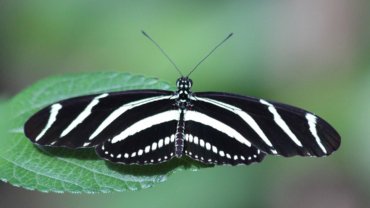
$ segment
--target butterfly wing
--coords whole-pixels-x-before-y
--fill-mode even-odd
[[[201,112],[194,102],[194,109],[190,110],[185,113],[185,140],[184,145],[185,155],[206,164],[210,164],[223,165],[223,164],[236,165],[244,164],[248,165],[254,162],[261,162],[266,154],[262,152],[257,148],[251,144],[245,144],[238,140],[244,139],[238,133],[229,126],[228,126],[221,120],[217,120],[206,114]]]
[[[97,145],[109,138],[122,131],[134,122],[141,119],[167,109],[171,109],[171,100],[172,92],[168,91],[154,90],[134,90],[132,91],[118,92],[84,96],[67,99],[46,107],[32,116],[26,123],[24,127],[24,131],[26,135],[33,143],[46,146],[60,146],[74,148],[92,147]]]
[[[95,148],[97,153],[101,157],[116,163],[129,164],[156,164],[168,161],[175,156],[175,143],[174,145],[176,131],[176,127],[179,117],[179,112],[176,110],[168,110],[137,121],[118,134],[110,138]]]
[[[223,146],[238,147],[230,143],[237,141],[246,147],[249,144],[265,153],[286,156],[292,156],[296,155],[307,156],[323,156],[328,155],[340,147],[340,137],[336,130],[325,121],[319,117],[311,113],[301,109],[287,105],[255,98],[225,93],[219,93],[205,92],[203,93],[194,93],[192,99],[193,108],[191,110],[207,115],[216,121],[220,121],[224,125],[218,127],[218,132],[226,134],[231,130],[237,133],[232,137],[221,139],[228,144]],[[239,135],[237,140],[235,135]]]

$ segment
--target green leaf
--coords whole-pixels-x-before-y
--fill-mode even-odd
[[[8,115],[6,113],[6,105],[7,103],[1,97],[0,99],[0,147],[2,147],[5,140],[6,132],[6,118],[8,118]],[[3,162],[0,156],[0,167]],[[0,170],[1,172],[1,168]]]
[[[54,77],[43,80],[26,89],[4,105],[0,105],[3,112],[2,119],[6,118],[6,128],[3,124],[0,136],[0,179],[24,188],[46,192],[61,192],[88,193],[136,190],[150,187],[157,183],[165,181],[170,174],[178,170],[187,169],[196,170],[200,164],[187,160],[172,160],[164,164],[154,166],[122,165],[110,163],[98,158],[93,149],[74,150],[63,148],[40,148],[35,146],[24,136],[23,129],[24,123],[31,115],[45,106],[60,100],[76,96],[102,92],[135,89],[171,89],[168,84],[157,79],[123,73],[87,73]]]

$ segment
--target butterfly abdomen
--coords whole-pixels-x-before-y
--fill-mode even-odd
[[[180,118],[178,122],[176,130],[176,134],[175,139],[176,137],[175,144],[175,154],[178,158],[182,157],[184,148],[184,139],[185,133],[184,135],[185,127],[184,116],[184,112],[182,109],[180,113]]]

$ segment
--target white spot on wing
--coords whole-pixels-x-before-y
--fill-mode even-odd
[[[203,147],[205,146],[205,143],[203,139],[200,139],[200,146]]]
[[[107,97],[109,95],[108,93],[104,93],[94,98],[87,106],[77,117],[77,118],[73,120],[67,128],[61,133],[60,137],[64,137],[65,136],[78,126],[81,123],[91,114],[93,107],[94,107],[98,104],[100,99],[103,98]]]
[[[211,146],[209,142],[207,142],[206,145],[206,149],[209,150],[211,149]]]
[[[168,145],[170,141],[170,139],[171,138],[167,137],[165,139],[165,145]]]
[[[311,132],[315,139],[317,143],[321,149],[326,155],[327,153],[327,151],[321,141],[321,140],[318,135],[316,125],[317,121],[317,117],[309,113],[307,113],[306,116],[307,122],[308,120],[309,128],[310,132]]]
[[[274,118],[274,120],[278,125],[291,139],[295,144],[301,147],[303,147],[302,143],[301,143],[295,135],[290,129],[283,119],[281,118],[280,114],[279,114],[274,106],[268,102],[262,99],[260,99],[260,103],[264,104],[264,105],[268,106],[268,110],[273,114]]]
[[[150,145],[149,145],[145,147],[145,153],[149,153],[150,149]]]
[[[171,142],[174,142],[175,138],[175,135],[173,133],[171,136]]]
[[[152,147],[152,151],[155,151],[157,148],[157,143],[155,142],[153,142]]]
[[[45,134],[50,128],[56,120],[56,118],[59,112],[62,108],[62,105],[58,103],[57,104],[53,104],[51,107],[50,114],[48,121],[45,127],[36,138],[35,140],[36,142],[44,136]]]
[[[216,155],[218,151],[216,146],[212,146],[212,150]]]
[[[161,148],[163,145],[163,139],[160,139],[158,143],[158,148]]]
[[[194,144],[198,144],[198,140],[199,141],[197,136],[195,136],[194,139]]]

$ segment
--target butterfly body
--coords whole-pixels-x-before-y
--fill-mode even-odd
[[[176,81],[177,90],[173,96],[177,97],[175,105],[177,109],[178,109],[180,114],[176,130],[175,140],[175,155],[179,158],[183,156],[184,145],[185,133],[185,128],[184,115],[186,112],[186,110],[191,108],[191,101],[190,96],[192,96],[191,91],[192,84],[192,80],[187,77],[181,77]]]

